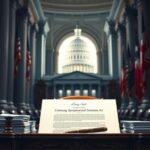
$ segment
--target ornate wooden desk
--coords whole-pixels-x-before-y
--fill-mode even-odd
[[[150,150],[150,134],[144,134],[140,133],[142,134],[0,134],[0,150]]]

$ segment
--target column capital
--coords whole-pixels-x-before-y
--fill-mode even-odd
[[[118,23],[117,30],[121,32],[125,32],[125,25],[122,23]]]
[[[44,24],[43,23],[39,23],[38,26],[38,30],[39,28],[38,32],[42,34],[44,33]]]
[[[109,30],[110,34],[114,34],[115,35],[116,34],[115,25],[116,25],[114,21],[112,20],[107,20],[109,26]]]

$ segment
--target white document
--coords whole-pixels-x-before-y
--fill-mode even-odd
[[[42,104],[40,122],[39,129],[39,133],[120,133],[116,104],[116,101],[114,100],[84,100],[83,99],[79,100],[54,100],[46,99],[48,100],[43,100]]]

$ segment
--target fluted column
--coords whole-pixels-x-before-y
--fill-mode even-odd
[[[31,64],[31,68],[30,83],[30,95],[29,99],[32,112],[33,112],[32,117],[33,119],[37,117],[38,116],[38,112],[36,108],[35,107],[34,91],[35,81],[35,76],[36,60],[36,36],[37,30],[38,28],[36,24],[32,25],[31,28],[30,39],[31,47],[30,45],[31,51],[31,58],[32,60]]]
[[[118,52],[119,56],[118,59],[119,57],[118,61],[120,66],[118,68],[120,74],[119,75],[121,78],[121,71],[122,73],[121,69],[125,66],[122,65],[124,65],[123,63],[124,59],[123,61],[124,57],[123,59],[126,49],[126,31],[124,23],[119,23],[118,26]],[[125,94],[121,96],[121,105],[119,109],[119,115],[120,119],[123,119],[125,111],[128,105],[129,100],[126,92],[123,93]]]
[[[143,11],[145,24],[146,30],[148,34],[148,38],[150,43],[150,27],[149,29],[150,23],[150,14],[149,16],[150,12],[150,8],[149,10],[150,6],[150,1],[144,0],[142,0],[143,7]],[[140,1],[141,0],[139,0],[139,1]]]
[[[54,21],[52,15],[49,22],[50,28],[49,39],[48,37],[49,40],[46,45],[47,45],[47,47],[51,48],[46,50],[47,55],[46,56],[46,74],[49,75],[53,75],[54,71],[55,64],[54,61],[54,46],[53,45],[54,41],[53,43],[54,37],[53,38],[54,33]]]
[[[37,29],[36,25],[32,25],[31,29],[31,33],[30,38],[31,44],[30,48],[31,46],[31,56],[32,60],[31,67],[30,84],[30,99],[31,107],[35,108],[34,107],[34,91],[35,77],[35,70],[36,64],[35,66],[36,62],[36,33]]]
[[[137,99],[135,97],[135,91],[133,87],[134,87],[134,72],[135,54],[136,38],[137,34],[136,27],[137,22],[136,17],[137,19],[137,13],[135,9],[129,6],[126,6],[125,12],[126,16],[126,32],[127,48],[129,47],[130,54],[130,58],[127,58],[129,67],[129,73],[128,79],[130,83],[128,83],[128,88],[130,93],[129,98],[129,103],[127,108],[125,112],[125,114],[126,118],[130,119],[134,119],[135,115],[136,110],[137,112],[138,103]],[[127,55],[127,57],[129,57],[128,54]],[[127,53],[129,52],[125,52]],[[128,60],[129,59],[131,60]]]
[[[55,28],[54,20],[53,16],[51,16],[50,21],[50,34],[49,32],[50,37],[50,41],[47,43],[51,44],[48,46],[50,47],[49,54],[50,55],[49,60],[49,62],[50,66],[49,64],[50,73],[49,71],[50,75],[52,75],[54,74],[54,66],[55,68],[54,63],[55,65],[54,59],[55,61],[54,56],[55,58],[54,53],[54,49],[55,51],[54,46],[54,26]]]
[[[10,13],[9,25],[10,23],[9,30],[9,44],[8,57],[9,61],[8,66],[7,85],[7,94],[8,108],[8,112],[11,113],[16,113],[16,109],[14,105],[14,96],[13,98],[14,86],[14,59],[15,41],[16,43],[15,38],[16,22],[16,2],[15,0],[11,0],[10,3],[10,10],[9,15]]]
[[[17,16],[18,14],[17,27],[19,32],[18,35],[20,37],[21,41],[21,60],[18,66],[18,70],[17,75],[15,81],[15,93],[14,98],[15,96],[15,101],[18,111],[18,113],[22,114],[26,114],[26,82],[26,58],[27,42],[27,21],[28,13],[26,8],[23,8],[19,10]]]
[[[109,26],[109,33],[108,42],[109,48],[108,46],[109,52],[108,51],[109,55],[109,71],[110,75],[112,75],[114,79],[118,79],[118,74],[119,76],[118,71],[118,60],[117,45],[117,35],[115,29],[115,23],[113,21],[109,20],[108,22]]]
[[[0,34],[0,113],[5,113],[7,108],[7,75],[8,59],[8,53],[9,37],[9,0],[2,0],[0,3]]]
[[[138,16],[138,20],[139,42],[141,41],[143,37],[142,24],[142,16],[143,18],[145,30],[145,33],[146,31],[148,37],[147,37],[149,44],[150,42],[150,15],[149,17],[150,9],[150,1],[144,0],[138,0],[137,2]],[[146,87],[144,91],[144,97],[138,110],[137,117],[139,119],[150,120],[150,69],[145,69],[144,71],[146,75],[145,77],[146,79]],[[148,50],[149,51],[150,51],[149,47]]]
[[[29,52],[31,57],[31,39],[30,35],[31,31],[31,22],[29,21],[29,17],[27,20],[27,39],[26,48],[27,46],[26,53],[26,60],[27,58],[26,65],[26,70],[28,71],[25,72],[29,71],[29,74],[28,76],[26,73],[26,105],[27,109],[26,107],[26,113],[29,115],[33,114],[32,113],[32,111],[30,103],[30,92],[31,92],[30,88],[30,84],[31,72],[31,66],[27,66],[30,65],[30,64],[27,64],[29,55],[28,57],[28,55],[27,55]],[[32,56],[31,58],[31,63],[32,65]],[[28,70],[27,70],[28,68],[27,67],[30,67],[30,69]]]
[[[43,75],[42,72],[42,66],[43,68],[42,59],[43,57],[42,52],[43,48],[42,45],[43,39],[44,29],[44,25],[43,24],[39,24],[39,29],[36,35],[37,35],[36,39],[37,37],[36,44],[36,72],[35,77],[37,80],[41,79],[42,75]]]
[[[137,34],[136,31],[137,33],[136,29],[137,19],[136,21],[137,17],[137,10],[136,12],[135,8],[133,8],[130,6],[126,6],[125,12],[126,22],[126,29],[127,41],[127,45],[128,43],[130,50],[131,56],[134,60],[135,47],[136,43],[136,38]]]
[[[146,31],[148,35],[148,41],[150,44],[150,14],[149,16],[150,12],[150,1],[143,0],[143,7],[144,9],[143,10],[145,23]],[[147,94],[146,98],[147,97],[148,108],[145,113],[144,115],[145,119],[150,120],[150,91],[149,93],[150,89],[150,68],[147,72],[147,78],[148,76],[147,83],[147,89],[146,94],[147,92],[146,96]],[[150,49],[148,49],[149,50],[150,52]]]
[[[123,66],[123,58],[126,47],[126,32],[125,25],[124,24],[126,23],[119,23],[118,26],[117,30],[118,36],[118,56],[119,54],[118,60],[118,64],[119,76],[121,76],[121,70]]]

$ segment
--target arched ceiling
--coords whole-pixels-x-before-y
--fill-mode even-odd
[[[112,6],[113,0],[40,0],[41,2],[42,7],[45,12],[51,12],[64,13],[62,12],[67,13],[67,12],[74,13],[89,13],[102,12],[106,12],[110,11],[110,10]]]

